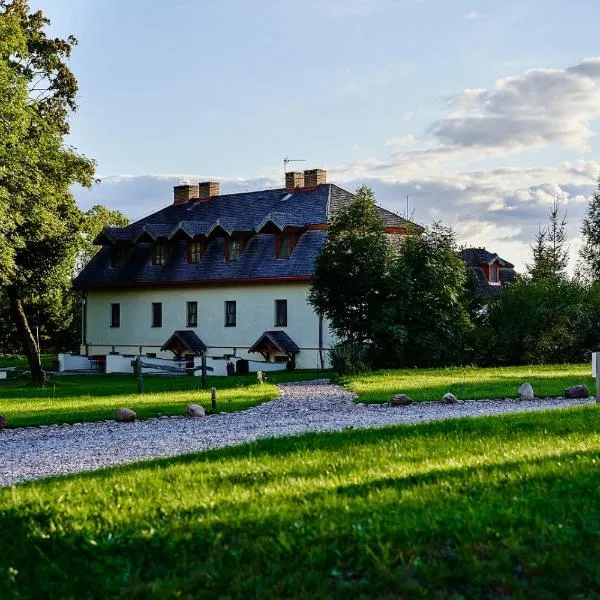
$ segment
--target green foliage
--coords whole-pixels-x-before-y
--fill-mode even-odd
[[[93,244],[94,240],[102,231],[106,227],[124,227],[128,225],[130,221],[124,214],[117,210],[112,210],[102,205],[96,205],[83,214],[82,237],[80,252],[78,259],[78,271],[82,269],[91,259],[95,255],[99,248]]]
[[[600,178],[599,180],[596,189],[587,207],[586,212],[581,231],[584,243],[580,251],[580,262],[583,271],[586,276],[593,281],[600,282]]]
[[[400,247],[390,272],[389,283],[390,292],[384,309],[380,312],[376,330],[375,343],[377,350],[377,364],[383,366],[433,366],[459,364],[463,358],[463,347],[465,338],[471,328],[469,312],[470,299],[467,295],[468,278],[465,265],[457,255],[454,233],[449,229],[435,223],[420,236],[408,236]]]
[[[372,192],[367,186],[357,189],[355,202],[337,215],[328,229],[327,240],[316,262],[314,282],[308,299],[319,315],[326,316],[341,339],[356,342],[364,342],[373,338],[373,324],[386,302],[386,280],[392,251],[385,237],[383,221],[376,208]]]
[[[77,83],[67,64],[75,39],[70,37],[66,40],[48,37],[45,30],[49,23],[40,10],[31,14],[26,0],[0,0],[0,200],[0,293],[5,292],[10,301],[10,310],[25,351],[29,357],[33,379],[39,382],[43,379],[36,340],[31,333],[25,312],[27,305],[58,303],[65,297],[65,289],[72,274],[81,241],[82,216],[71,193],[71,185],[76,182],[84,186],[91,186],[95,164],[66,145],[63,138],[68,132],[68,116],[76,107]]]
[[[594,598],[600,593],[597,558],[600,547],[600,512],[593,494],[600,488],[598,410],[596,406],[552,412],[432,423],[416,426],[330,433],[261,441],[250,445],[20,485],[0,491],[0,567],[4,597],[36,598],[42,589],[57,598],[290,598]]]
[[[335,373],[339,375],[350,375],[367,372],[371,368],[369,348],[364,343],[350,342],[342,342],[333,346],[329,352],[331,365]]]

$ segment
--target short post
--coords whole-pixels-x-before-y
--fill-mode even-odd
[[[207,385],[207,366],[206,355],[204,352],[201,357],[202,375],[202,389],[206,389]]]
[[[137,381],[138,394],[144,394],[144,385],[142,369],[141,360],[141,356],[137,356],[135,362],[135,370],[138,376]]]
[[[595,362],[596,388],[596,404],[600,403],[600,350],[594,353],[593,355]]]
[[[216,410],[216,399],[217,401],[216,394],[216,389],[215,387],[211,387],[211,405],[213,410]]]

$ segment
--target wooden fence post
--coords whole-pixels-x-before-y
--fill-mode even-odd
[[[213,410],[216,410],[216,389],[217,388],[213,387],[211,389],[211,405]]]
[[[600,350],[599,350],[593,354],[596,361],[596,404],[600,403]]]

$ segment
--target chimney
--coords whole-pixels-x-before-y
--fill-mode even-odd
[[[320,169],[313,169],[309,170],[304,170],[304,187],[315,187],[322,184],[326,183],[326,177],[327,173],[326,170]]]
[[[304,186],[304,172],[286,172],[285,177],[285,187],[286,191],[292,191],[297,188],[300,188]]]
[[[203,201],[210,200],[212,197],[219,196],[220,192],[219,186],[219,182],[213,181],[209,181],[207,182],[201,182],[198,184],[199,192],[198,198]]]
[[[192,199],[198,198],[198,185],[182,184],[183,185],[174,186],[174,204],[182,204],[187,202]]]

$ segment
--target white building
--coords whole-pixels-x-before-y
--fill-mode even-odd
[[[321,368],[327,365],[327,352],[334,341],[328,326],[313,310],[307,300],[315,260],[326,238],[327,225],[336,212],[353,201],[352,194],[333,184],[327,184],[325,171],[317,169],[311,171],[286,173],[286,188],[243,193],[220,195],[218,182],[175,186],[174,201],[170,206],[124,228],[106,228],[95,242],[104,246],[74,281],[85,297],[82,355],[97,356],[113,353],[169,357],[173,354],[163,346],[177,332],[194,332],[175,337],[182,347],[169,348],[183,354],[205,351],[208,358],[218,359],[233,357],[273,363],[294,360],[297,368]],[[404,235],[407,221],[380,207],[388,235]]]

